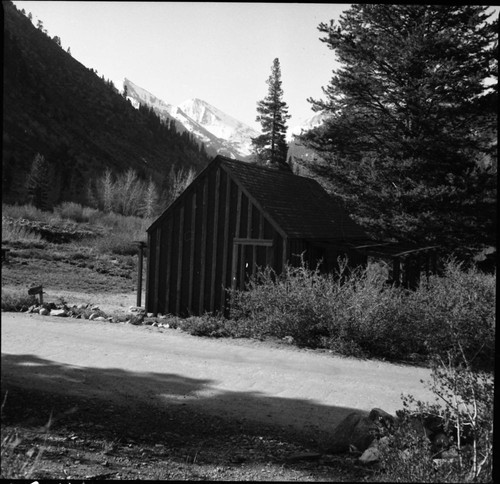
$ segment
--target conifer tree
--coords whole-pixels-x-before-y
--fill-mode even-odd
[[[48,210],[50,207],[49,197],[50,189],[50,175],[49,166],[44,156],[38,153],[34,157],[29,175],[28,174],[27,185],[28,193],[32,204],[37,208],[43,210]]]
[[[257,110],[258,114],[255,120],[261,123],[263,134],[257,137],[252,139],[252,143],[255,157],[257,163],[280,169],[290,169],[286,163],[287,157],[287,152],[286,133],[287,129],[286,122],[290,117],[287,104],[282,100],[283,94],[279,59],[275,58],[273,62],[271,74],[269,78],[266,82],[269,86],[268,95],[262,100],[257,103]]]
[[[309,99],[314,109],[330,115],[325,123],[302,136],[301,141],[319,154],[322,161],[312,166],[318,175],[330,183],[331,191],[342,197],[353,215],[375,236],[443,246],[452,249],[495,244],[496,220],[496,160],[491,147],[496,144],[497,83],[497,35],[498,19],[489,24],[485,7],[466,5],[408,5],[356,4],[341,15],[339,23],[320,24],[318,30],[326,36],[321,39],[335,53],[341,65],[324,91],[326,100]]]

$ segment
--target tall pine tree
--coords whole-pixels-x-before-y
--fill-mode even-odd
[[[331,190],[342,197],[353,214],[375,236],[420,243],[439,244],[452,249],[476,248],[482,245],[496,245],[496,126],[498,69],[496,57],[498,19],[489,23],[485,6],[356,4],[342,14],[339,23],[320,24],[318,30],[326,36],[320,40],[335,52],[341,65],[324,91],[326,100],[309,99],[314,109],[329,114],[328,120],[321,126],[302,136],[302,142],[317,152],[323,161],[312,168],[330,184]]]
[[[266,82],[269,86],[268,95],[262,100],[257,103],[257,110],[258,114],[255,120],[261,123],[263,134],[257,137],[252,139],[252,143],[256,162],[274,168],[289,170],[290,168],[286,162],[287,152],[286,133],[287,129],[286,122],[290,117],[287,104],[282,100],[283,94],[279,58],[274,58],[271,74],[269,78]]]

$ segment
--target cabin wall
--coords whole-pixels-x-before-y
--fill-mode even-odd
[[[218,167],[199,180],[194,182],[175,204],[166,212],[160,222],[148,234],[149,255],[148,260],[146,308],[148,312],[177,314],[183,316],[194,315],[225,310],[227,303],[227,287],[242,288],[257,268],[269,264],[278,272],[282,271],[285,241],[268,220],[223,169]],[[233,245],[234,237],[273,240],[274,244],[272,248],[250,245]]]
[[[329,245],[319,244],[301,239],[292,239],[289,243],[289,261],[292,266],[300,266],[302,260],[306,263],[309,268],[314,269],[318,267],[321,273],[335,273],[339,270],[338,257],[348,257],[348,266],[352,268],[367,265],[367,257],[356,251],[348,251],[336,248],[333,242]]]

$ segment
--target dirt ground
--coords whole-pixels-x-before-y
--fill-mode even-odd
[[[419,398],[429,397],[419,380],[428,376],[428,369],[336,357],[329,354],[258,341],[197,338],[176,330],[14,313],[2,313],[2,394],[9,392],[5,409],[10,427],[32,421],[40,429],[45,423],[37,407],[44,408],[46,420],[51,410],[58,420],[52,432],[63,422],[63,434],[56,433],[65,452],[58,457],[44,460],[42,470],[57,478],[70,475],[74,478],[99,475],[138,477],[141,470],[151,479],[161,453],[169,449],[169,459],[180,460],[176,452],[182,453],[181,470],[162,469],[160,478],[195,478],[194,464],[202,465],[202,478],[250,479],[350,480],[355,472],[361,479],[369,470],[356,468],[354,456],[324,456],[312,462],[299,454],[318,452],[335,426],[352,410],[368,411],[375,406],[391,412],[401,407],[400,393],[408,392]],[[121,448],[114,461],[103,450],[102,462],[95,463],[95,454],[85,450],[90,442],[94,449]],[[126,459],[122,451],[138,452],[142,449],[141,465],[131,470],[120,459]],[[106,298],[106,304],[121,308],[130,301],[117,294]],[[67,444],[79,443],[83,447],[75,453]],[[230,466],[224,472],[215,470],[222,462]],[[22,416],[12,410],[13,404],[23,409]]]

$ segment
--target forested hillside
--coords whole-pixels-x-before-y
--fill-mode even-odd
[[[177,133],[174,126],[163,124],[151,110],[145,107],[137,110],[120,94],[112,82],[99,77],[94,69],[85,67],[62,48],[59,37],[51,38],[43,28],[36,28],[11,2],[2,2],[4,13],[4,87],[2,181],[3,201],[7,203],[24,203],[26,199],[26,179],[35,155],[40,152],[50,164],[51,197],[54,203],[65,201],[85,201],[87,181],[100,175],[108,168],[117,174],[133,167],[142,178],[152,177],[159,183],[168,176],[172,166],[199,169],[209,162],[204,147],[195,142],[189,133]]]

